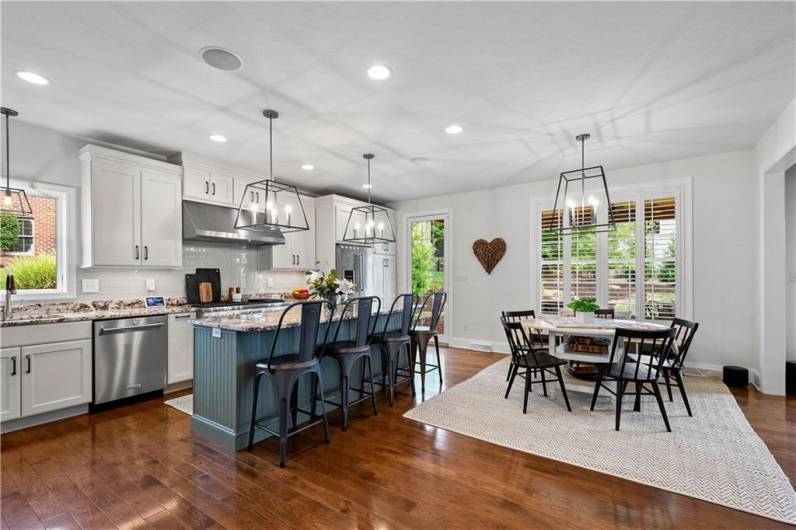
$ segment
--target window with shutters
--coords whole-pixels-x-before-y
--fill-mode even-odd
[[[619,318],[666,320],[680,315],[680,233],[679,204],[680,190],[675,189],[670,192],[627,192],[612,203],[612,212],[617,230],[601,233],[585,230],[563,237],[553,228],[561,225],[561,212],[541,209],[538,218],[541,226],[539,291],[541,313],[554,314],[572,300],[580,298],[596,298],[601,307],[613,308]]]

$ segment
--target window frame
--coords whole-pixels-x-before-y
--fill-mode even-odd
[[[645,262],[643,249],[644,213],[644,200],[675,196],[677,242],[675,255],[676,271],[676,313],[678,317],[691,319],[693,311],[693,286],[691,200],[692,177],[683,177],[623,186],[611,186],[612,203],[632,201],[636,203],[636,318],[644,320],[644,304]],[[551,208],[555,196],[542,197],[531,197],[531,237],[530,246],[532,271],[530,299],[533,307],[542,308],[541,269],[542,265],[541,248],[541,212]],[[606,307],[608,296],[608,233],[599,233],[597,239],[597,299],[601,307]],[[564,241],[564,306],[571,301],[570,274],[571,267],[570,254],[567,249],[571,245]],[[602,216],[606,215],[604,208]]]
[[[41,195],[55,198],[57,202],[56,225],[56,235],[57,285],[56,289],[18,289],[12,300],[32,301],[65,300],[75,299],[76,283],[77,210],[76,199],[77,193],[74,187],[34,181],[30,181],[11,179],[11,185],[32,192],[28,195]],[[0,285],[0,295],[6,296],[5,285]],[[31,255],[26,253],[9,253],[7,255]]]

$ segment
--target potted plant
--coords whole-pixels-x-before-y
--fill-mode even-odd
[[[344,299],[349,295],[355,293],[355,284],[347,280],[338,277],[335,269],[332,269],[327,272],[321,269],[307,272],[306,283],[311,294],[316,297],[325,298],[333,303],[339,302],[341,297]]]
[[[566,306],[575,312],[576,321],[582,323],[594,323],[595,311],[600,308],[598,303],[597,305],[595,298],[583,298],[574,300]]]

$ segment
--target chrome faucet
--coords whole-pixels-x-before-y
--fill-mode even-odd
[[[5,285],[5,297],[4,310],[3,315],[4,319],[10,319],[12,315],[11,296],[12,294],[16,294],[15,282],[13,274],[9,272],[6,276]]]

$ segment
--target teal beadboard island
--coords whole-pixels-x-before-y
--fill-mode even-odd
[[[194,321],[194,366],[192,431],[231,449],[238,450],[246,447],[250,421],[255,364],[267,358],[276,336],[276,330],[283,308],[214,313]],[[300,308],[294,308],[295,320],[287,316],[278,340],[274,356],[296,353],[298,346]],[[335,359],[328,356],[321,359],[325,398],[340,402],[339,370]],[[275,428],[278,420],[276,399],[270,378],[261,380],[257,418],[270,418]],[[400,329],[400,313],[396,312],[391,315],[384,311],[371,317],[371,323],[375,320],[377,332],[382,332],[386,322],[388,331]],[[312,379],[307,377],[299,382],[299,408],[309,409]],[[342,318],[342,325],[338,340],[352,339],[354,316],[346,313]],[[381,381],[382,367],[382,354],[374,345],[373,355],[373,372],[375,381]],[[320,327],[318,342],[322,343],[329,323],[325,318]],[[330,340],[341,317],[337,312],[331,321]],[[269,436],[264,430],[256,429],[255,443]],[[352,386],[359,389],[360,379],[352,380]],[[336,408],[327,404],[327,414]],[[309,417],[299,414],[299,423]]]

